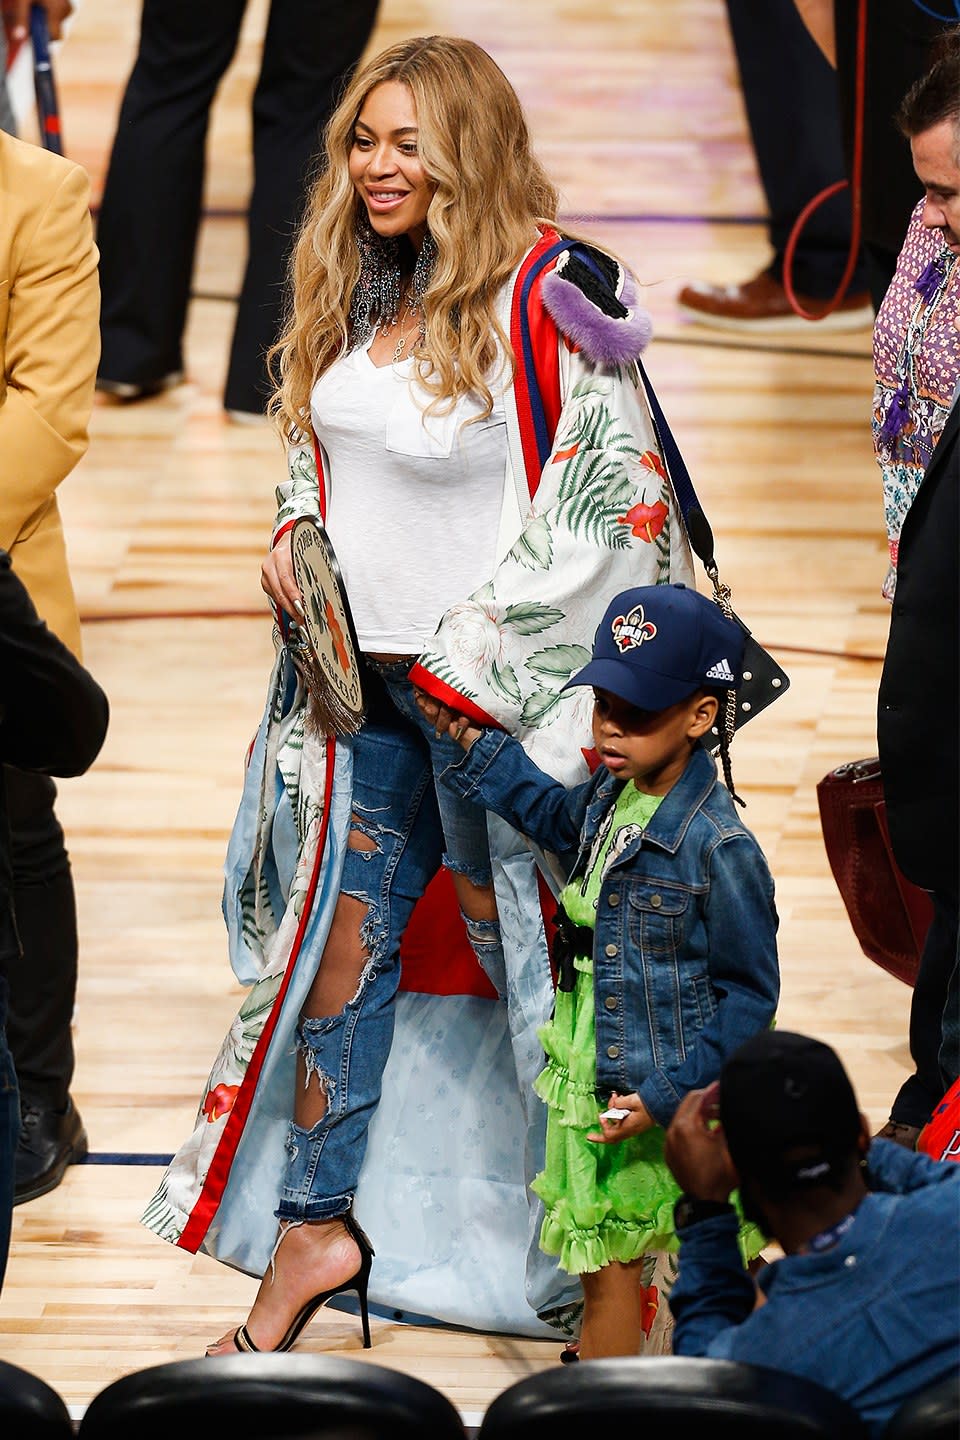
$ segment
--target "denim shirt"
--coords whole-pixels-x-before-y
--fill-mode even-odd
[[[960,1165],[914,1153],[891,1142],[874,1139],[866,1158],[868,1193],[855,1210],[853,1224],[831,1250],[781,1257],[760,1272],[759,1281],[767,1302],[756,1309],[754,1285],[744,1269],[737,1242],[737,1217],[732,1213],[702,1220],[680,1231],[679,1273],[669,1299],[675,1322],[673,1350],[676,1355],[711,1357],[765,1365],[815,1380],[848,1400],[863,1415],[872,1436],[878,1436],[892,1413],[905,1398],[955,1371],[960,1357]]]
[[[612,1091],[638,1094],[656,1123],[667,1126],[684,1094],[717,1080],[722,1063],[743,1041],[772,1023],[780,991],[773,880],[757,840],[740,821],[710,753],[697,745],[682,776],[663,799],[650,823],[608,865],[598,898],[593,953],[597,1051],[597,1094],[605,1100]],[[443,783],[501,816],[536,844],[557,856],[569,877],[585,872],[593,839],[624,784],[602,766],[586,783],[570,789],[542,771],[514,738],[490,728],[481,734],[461,761],[442,772]]]

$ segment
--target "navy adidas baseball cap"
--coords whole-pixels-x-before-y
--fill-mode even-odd
[[[680,583],[639,587],[622,592],[610,603],[598,628],[590,662],[567,681],[563,688],[585,685],[602,689],[644,710],[657,711],[671,707],[702,687],[738,688],[741,678],[745,632],[711,599]]]

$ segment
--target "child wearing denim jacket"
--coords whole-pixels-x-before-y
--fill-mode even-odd
[[[780,992],[774,883],[761,848],[734,808],[726,740],[722,742],[726,787],[705,744],[728,693],[740,684],[744,633],[713,601],[682,585],[663,584],[629,590],[613,598],[597,631],[591,661],[565,685],[594,687],[593,738],[599,762],[591,779],[571,790],[537,767],[516,739],[446,710],[421,692],[417,702],[439,732],[446,730],[468,753],[441,777],[453,789],[501,816],[537,845],[557,856],[568,879],[561,891],[554,955],[559,975],[554,1013],[540,1033],[547,1059],[535,1087],[548,1106],[545,1166],[532,1185],[546,1208],[539,1243],[569,1273],[580,1276],[584,1297],[579,1356],[587,1358],[640,1352],[645,1330],[644,1264],[656,1253],[677,1249],[672,1209],[680,1192],[663,1159],[664,1132],[685,1094],[715,1082],[726,1058],[744,1041],[772,1024]],[[745,1262],[757,1256],[765,1241],[754,1227],[742,1226],[740,1240]]]

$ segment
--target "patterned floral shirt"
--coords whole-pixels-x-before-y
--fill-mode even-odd
[[[890,563],[881,591],[889,601],[894,595],[900,529],[947,419],[960,375],[960,335],[954,323],[960,312],[960,265],[946,244],[940,231],[926,228],[922,220],[924,200],[914,209],[892,281],[874,323],[874,388],[872,426],[876,455],[881,471]]]

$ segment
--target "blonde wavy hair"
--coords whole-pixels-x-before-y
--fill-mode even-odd
[[[432,396],[431,406],[445,408],[467,392],[480,397],[488,415],[493,404],[488,379],[498,358],[498,341],[511,368],[515,362],[509,339],[495,318],[495,300],[500,289],[535,239],[537,223],[555,224],[559,195],[532,151],[527,123],[515,90],[487,52],[466,38],[430,36],[406,40],[382,51],[353,76],[325,130],[325,163],[312,187],[289,266],[287,313],[282,332],[267,356],[276,388],[268,409],[285,440],[309,434],[310,393],[317,378],[351,345],[349,311],[361,267],[355,225],[366,209],[355,191],[348,168],[356,121],[367,96],[378,85],[395,80],[408,87],[417,109],[419,158],[434,189],[426,218],[438,252],[422,301],[426,332],[416,351],[422,383]]]

